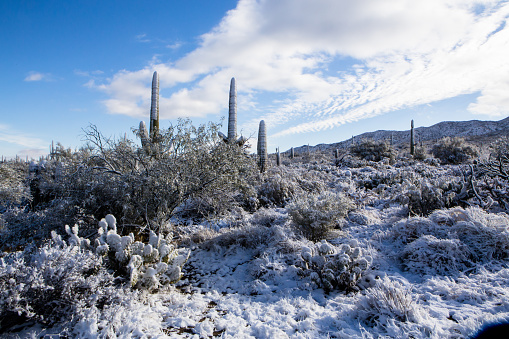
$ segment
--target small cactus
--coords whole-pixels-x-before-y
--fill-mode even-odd
[[[267,151],[266,128],[264,120],[261,120],[259,125],[258,142],[257,146],[258,162],[259,168],[261,173],[265,172],[267,168],[268,160]]]

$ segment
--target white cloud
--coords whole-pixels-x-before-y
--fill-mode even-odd
[[[29,74],[25,77],[24,81],[30,82],[37,81],[52,81],[55,79],[54,78],[51,74],[47,73],[43,73],[32,71],[28,73]]]
[[[26,134],[22,132],[18,131],[7,125],[0,125],[0,141],[18,145],[26,148],[33,149],[37,149],[41,150],[44,149],[40,146],[44,144],[43,140]]]
[[[161,88],[176,88],[169,97],[161,96],[161,118],[217,114],[226,107],[229,78],[236,76],[240,102],[242,99],[255,115],[239,127],[256,128],[259,120],[263,118],[278,136],[317,131],[398,109],[431,102],[469,93],[481,93],[477,101],[468,107],[471,112],[494,115],[507,113],[507,89],[509,82],[509,65],[505,59],[509,53],[509,28],[505,27],[509,12],[508,1],[482,0],[432,0],[424,1],[402,0],[313,0],[241,0],[235,9],[228,12],[217,27],[202,36],[200,46],[170,65],[155,61],[143,70],[119,72],[105,84],[98,86],[112,97],[104,102],[111,113],[145,116],[149,106],[151,73],[155,70],[159,71]],[[264,92],[278,93],[283,97],[268,103],[258,101]],[[277,130],[282,123],[291,125],[284,130]]]

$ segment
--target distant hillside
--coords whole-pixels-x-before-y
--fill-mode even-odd
[[[429,127],[419,127],[414,129],[416,142],[433,143],[442,138],[449,136],[456,136],[464,138],[471,143],[480,144],[484,142],[488,142],[502,136],[509,136],[509,117],[499,121],[481,121],[477,120],[467,121],[447,121],[438,123]],[[402,131],[379,130],[374,132],[369,132],[358,135],[353,138],[356,142],[364,139],[370,139],[375,141],[384,140],[390,141],[392,136],[393,145],[397,146],[403,143],[408,143],[410,139],[410,130]],[[352,144],[352,139],[348,139],[340,142],[329,144],[319,144],[315,146],[309,146],[309,152],[339,149],[348,147]],[[296,153],[307,152],[308,145],[293,148]]]

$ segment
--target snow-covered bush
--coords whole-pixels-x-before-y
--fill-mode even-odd
[[[139,145],[128,139],[114,140],[103,136],[94,125],[84,131],[88,145],[68,158],[61,160],[61,174],[57,179],[50,170],[39,181],[38,185],[42,197],[50,197],[39,208],[50,208],[49,204],[61,203],[70,206],[78,206],[85,215],[93,215],[97,220],[108,213],[116,215],[123,224],[148,225],[156,231],[159,226],[164,224],[177,211],[179,206],[191,199],[203,204],[197,204],[207,216],[221,214],[237,203],[235,198],[244,186],[250,186],[251,175],[256,173],[256,166],[252,158],[248,156],[243,148],[220,141],[216,135],[220,125],[214,124],[193,126],[189,120],[181,120],[167,129],[159,131],[158,152],[147,152]]]
[[[0,319],[2,319],[2,328],[9,320],[14,323],[19,321],[23,322],[32,319],[49,326],[62,321],[76,321],[76,315],[84,309],[95,307],[102,307],[115,299],[116,292],[111,288],[115,277],[104,268],[101,257],[92,252],[73,245],[68,245],[54,232],[53,239],[41,248],[28,247],[22,252],[3,253],[0,259]]]
[[[468,145],[463,138],[456,137],[450,138],[451,137],[446,137],[442,139],[432,147],[431,152],[435,158],[441,159],[442,164],[458,164],[467,162],[473,158],[478,156],[478,152],[474,145]]]
[[[99,222],[99,228],[98,232],[99,236],[94,243],[95,250],[98,255],[107,256],[109,261],[119,270],[126,272],[129,276],[130,286],[145,289],[151,291],[163,287],[168,284],[178,281],[181,277],[181,269],[189,257],[190,251],[186,249],[176,249],[174,245],[161,234],[157,235],[151,230],[149,240],[146,244],[140,241],[136,241],[132,233],[127,236],[122,236],[117,233],[116,218],[112,215],[108,215]],[[76,226],[72,231],[70,241],[83,245],[83,240],[77,236],[78,230]]]
[[[440,275],[464,272],[477,263],[483,263],[492,260],[508,259],[509,255],[509,217],[505,214],[490,214],[477,207],[467,208],[468,209],[457,208],[436,211],[427,218],[415,217],[400,222],[393,226],[389,237],[403,244],[400,256],[403,267],[414,272]]]
[[[288,171],[277,170],[279,168],[270,168],[268,174],[264,179],[264,181],[258,188],[258,199],[263,205],[268,206],[272,205],[280,207],[284,207],[296,194],[296,193],[301,191],[296,181],[291,178],[288,178]]]
[[[382,141],[377,142],[370,139],[364,140],[357,144],[352,145],[350,148],[350,153],[362,159],[369,161],[373,161],[377,162],[383,159],[388,159],[393,160],[395,156],[395,152],[392,148],[389,143]]]
[[[401,322],[414,322],[418,323],[423,317],[427,317],[427,313],[423,307],[419,305],[413,297],[409,286],[404,286],[400,283],[385,276],[384,278],[376,280],[376,286],[366,289],[366,295],[361,298],[359,302],[358,314],[358,318],[367,324],[372,326],[378,324],[385,326],[394,320]]]
[[[350,291],[358,291],[361,280],[368,273],[372,263],[372,257],[365,254],[363,250],[354,238],[348,244],[344,244],[339,248],[331,244],[324,240],[309,247],[302,247],[301,256],[303,260],[304,273],[311,278],[314,283],[328,292],[336,289]]]
[[[263,206],[271,206],[284,207],[296,196],[308,193],[316,194],[322,192],[326,186],[326,182],[332,181],[332,176],[315,168],[313,169],[308,166],[301,165],[292,167],[273,167],[268,170],[262,178],[262,183],[257,188],[259,202]]]
[[[354,203],[350,198],[341,193],[335,193],[328,191],[320,194],[312,194],[299,196],[290,204],[287,207],[288,212],[291,217],[296,228],[307,238],[313,241],[317,241],[322,239],[333,229],[340,226],[341,219],[345,217],[350,210],[354,208]]]
[[[401,259],[403,263],[403,267],[407,270],[411,272],[420,274],[441,275],[455,274],[471,267],[470,254],[469,248],[458,239],[438,239],[432,235],[423,235],[416,240],[406,245],[401,254]]]
[[[30,197],[30,191],[25,183],[28,173],[28,167],[25,162],[8,161],[0,163],[0,207],[7,207],[20,204],[24,200],[28,200]]]

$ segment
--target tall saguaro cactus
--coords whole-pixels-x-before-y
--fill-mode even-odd
[[[267,169],[268,162],[267,145],[266,132],[266,128],[264,120],[261,120],[259,124],[258,141],[257,145],[258,163],[261,174],[262,173]]]
[[[277,166],[280,166],[281,162],[281,159],[279,147],[276,150],[276,162]]]
[[[415,152],[414,145],[414,120],[411,120],[410,140],[410,154],[413,156]]]
[[[237,139],[237,109],[236,96],[237,98],[236,89],[236,81],[234,77],[230,81],[229,102],[228,130],[228,134],[226,137],[222,132],[218,132],[219,137],[223,139],[226,142],[231,144],[235,143],[239,145],[239,146],[243,146],[248,139],[242,136]]]
[[[229,100],[229,109],[228,132],[228,140],[231,142],[235,141],[237,137],[236,133],[237,133],[237,114],[236,91],[236,82],[233,76],[230,83]]]
[[[152,85],[151,101],[150,120],[150,136],[154,142],[154,138],[159,130],[159,77],[157,71],[153,72]]]

